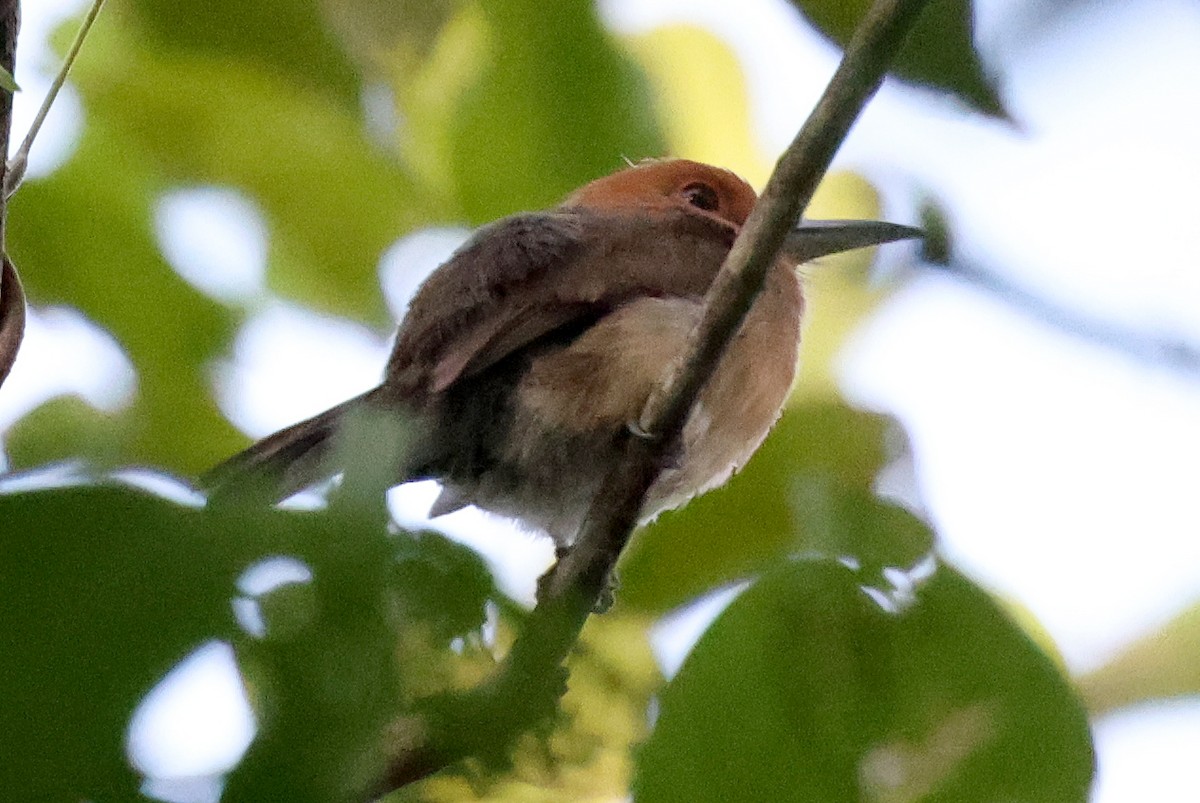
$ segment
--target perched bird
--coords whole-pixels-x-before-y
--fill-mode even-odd
[[[549,535],[561,548],[570,545],[604,474],[620,456],[620,443],[701,315],[704,296],[757,200],[753,188],[729,171],[684,159],[644,162],[584,185],[553,210],[509,216],[481,229],[421,285],[399,329],[381,384],[371,391],[263,439],[213,470],[204,481],[212,501],[253,485],[277,500],[336,473],[333,443],[348,414],[365,409],[395,413],[411,422],[399,483],[433,477],[444,486],[431,514],[436,516],[472,503]],[[649,491],[641,516],[648,519],[726,481],[755,452],[778,416],[794,378],[804,304],[798,264],[830,253],[917,236],[918,231],[886,222],[802,222],[771,269],[763,289],[702,392],[682,435],[679,451]]]

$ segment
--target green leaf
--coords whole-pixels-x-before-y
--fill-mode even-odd
[[[535,0],[513,0],[504,3],[480,3],[485,33],[483,53],[473,54],[484,63],[470,88],[463,93],[457,113],[448,122],[455,193],[469,222],[480,223],[523,209],[537,209],[559,202],[567,193],[586,182],[622,167],[622,156],[635,159],[663,155],[663,143],[655,123],[645,79],[632,63],[618,50],[596,16],[594,4],[587,0],[546,3]]]
[[[229,780],[227,799],[331,800],[357,796],[376,780],[385,747],[383,729],[401,709],[402,678],[429,673],[432,660],[450,674],[448,640],[482,626],[482,600],[495,592],[490,577],[473,554],[433,538],[393,534],[374,513],[339,504],[319,513],[290,513],[267,509],[189,508],[125,487],[75,487],[0,495],[0,582],[7,603],[0,607],[0,629],[7,641],[0,653],[0,722],[9,749],[0,765],[0,782],[10,797],[23,800],[124,800],[133,798],[141,781],[124,756],[125,733],[136,705],[164,674],[198,645],[217,638],[236,643],[261,730],[246,759]],[[263,639],[253,638],[236,627],[231,612],[242,572],[263,560],[283,555],[299,560],[311,571],[312,580],[239,601],[257,606],[267,627]],[[440,629],[439,641],[423,649],[396,650],[402,624],[417,633]]]
[[[0,66],[0,88],[10,93],[21,91],[13,76],[6,68]]]
[[[655,732],[642,751],[634,783],[638,803],[705,800],[740,801],[955,801],[1078,801],[1086,799],[1094,767],[1086,713],[1055,665],[983,592],[945,566],[916,590],[915,600],[893,595],[886,611],[863,591],[856,573],[834,562],[802,562],[779,566],[736,600],[702,638],[664,694]]]
[[[32,468],[54,462],[85,458],[95,466],[114,465],[129,434],[126,430],[128,421],[120,416],[111,416],[97,410],[77,396],[60,396],[46,402],[15,423],[5,435],[5,444],[10,468]]]
[[[122,19],[133,22],[155,51],[171,51],[241,63],[255,72],[268,71],[293,86],[301,86],[317,91],[347,111],[355,109],[358,103],[359,83],[355,70],[326,25],[319,4],[306,0],[273,0],[269,2],[244,2],[240,0],[211,0],[202,4],[180,3],[173,0],[126,0],[124,5],[134,13]]]
[[[392,580],[392,541],[372,517],[334,507],[324,514],[290,517],[288,537],[314,575],[310,586],[284,587],[261,600],[267,624],[266,639],[241,639],[237,652],[256,696],[259,732],[241,764],[229,776],[221,799],[227,801],[328,801],[357,799],[376,782],[385,758],[384,729],[401,711],[401,672],[396,653],[397,595]]]
[[[464,4],[459,0],[337,0],[320,4],[329,28],[338,35],[347,50],[366,69],[381,76],[397,75],[406,80],[436,46],[443,27]]]
[[[484,602],[496,592],[491,577],[478,556],[433,534],[390,533],[382,490],[368,497],[352,486],[384,481],[383,470],[394,462],[403,427],[387,418],[362,414],[351,419],[341,448],[347,453],[347,480],[324,513],[276,519],[288,523],[289,554],[298,556],[312,569],[312,584],[280,588],[257,600],[265,618],[265,638],[240,640],[239,655],[253,688],[258,689],[260,732],[244,760],[229,777],[222,798],[226,801],[315,801],[359,800],[379,782],[393,739],[402,738],[395,729],[405,702],[404,692],[424,684],[451,685],[457,655],[449,649],[451,638],[470,635],[475,645],[483,642]],[[260,532],[274,517],[252,509],[232,513],[247,516],[247,529]]]
[[[214,543],[195,512],[130,489],[83,487],[0,496],[0,582],[6,602],[0,609],[0,629],[7,645],[0,652],[0,727],[5,735],[6,757],[0,764],[0,783],[12,800],[122,800],[132,798],[140,782],[123,755],[125,732],[135,705],[162,675],[200,643],[231,634],[230,599],[240,562],[237,555],[222,548],[239,542]]]
[[[151,205],[158,183],[127,143],[100,120],[91,121],[74,157],[48,180],[28,183],[11,201],[9,244],[15,260],[24,266],[24,279],[33,302],[73,304],[115,337],[127,351],[138,373],[138,394],[123,432],[116,459],[162,466],[189,472],[200,470],[233,451],[243,440],[222,417],[211,397],[208,361],[224,347],[233,331],[233,313],[195,291],[168,267],[151,236]],[[35,437],[46,442],[55,436],[50,431]],[[124,153],[125,159],[113,160],[113,153]]]
[[[1005,119],[1009,119],[992,77],[988,75],[975,50],[973,9],[970,0],[930,0],[894,62],[893,73],[906,80],[948,91],[976,110],[988,115]],[[870,0],[791,0],[793,4],[820,32],[844,48],[870,5]]]
[[[148,49],[131,30],[89,44],[103,55],[78,68],[75,77],[96,124],[110,128],[116,140],[108,153],[135,154],[162,190],[182,184],[212,183],[240,188],[262,207],[271,236],[268,278],[273,289],[319,309],[381,322],[390,322],[378,285],[377,264],[384,250],[400,236],[430,219],[420,192],[413,187],[397,160],[369,139],[360,110],[331,104],[324,96],[299,82],[259,68],[254,62],[187,53],[167,55]]]
[[[884,416],[857,411],[839,403],[814,401],[791,405],[756,455],[730,483],[694,500],[680,510],[668,513],[636,535],[618,569],[621,585],[618,602],[642,609],[662,612],[714,587],[752,575],[783,556],[806,550],[857,557],[896,566],[907,566],[928,550],[930,537],[925,527],[903,529],[916,540],[899,550],[894,539],[884,542],[855,522],[856,509],[886,507],[869,492],[887,458],[887,438],[895,426]],[[837,538],[852,539],[835,544],[828,525],[831,517],[838,522]]]
[[[1078,682],[1089,709],[1094,715],[1149,700],[1179,697],[1200,693],[1200,610],[1199,604],[1192,606],[1162,627],[1136,641],[1103,666],[1079,678]]]
[[[89,111],[89,121],[74,157],[50,178],[28,184],[11,205],[11,250],[24,269],[33,302],[73,304],[114,335],[128,353],[138,373],[138,395],[132,409],[124,413],[115,461],[148,463],[188,473],[206,469],[244,444],[211,399],[211,364],[227,349],[237,317],[235,311],[209,299],[180,279],[162,257],[153,235],[154,204],[161,194],[182,184],[213,183],[238,187],[260,204],[270,227],[270,278],[274,287],[323,309],[382,321],[389,320],[377,282],[378,257],[398,236],[427,218],[397,163],[368,140],[358,110],[343,108],[279,70],[265,70],[260,63],[152,50],[124,16],[98,30],[74,75]],[[47,443],[55,434],[45,429],[35,437]]]
[[[493,579],[484,561],[476,552],[433,531],[423,531],[399,540],[396,562],[396,583],[403,591],[406,615],[421,621],[431,628],[435,637],[446,640],[481,630],[485,620],[485,603],[497,595]]]

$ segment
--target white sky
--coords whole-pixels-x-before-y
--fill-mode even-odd
[[[922,493],[947,553],[977,579],[1028,608],[1049,631],[1073,669],[1091,668],[1200,597],[1200,511],[1193,485],[1200,474],[1200,378],[1171,374],[1062,334],[993,299],[942,278],[926,277],[907,286],[859,334],[844,358],[844,389],[853,400],[900,417],[912,439]],[[917,90],[887,86],[864,115],[840,155],[840,165],[873,173],[885,189],[930,188],[948,201],[963,249],[1036,292],[1138,330],[1200,341],[1200,106],[1200,8],[1186,0],[1123,0],[1065,19],[1046,38],[1013,41],[1002,24],[1015,0],[978,1],[979,36],[1003,77],[1005,96],[1022,130],[974,118]],[[261,281],[267,233],[249,201],[224,188],[175,192],[160,205],[157,223],[165,251],[186,278],[218,297],[260,310],[214,376],[223,408],[246,431],[261,435],[373,385],[385,358],[387,342],[354,323],[321,318],[265,297]],[[783,0],[608,0],[605,15],[620,30],[636,31],[685,16],[726,37],[744,62],[765,151],[775,153],[790,139],[835,64],[831,50],[799,27]],[[191,678],[133,739],[140,764],[167,774],[196,774],[236,759],[253,726],[225,651],[209,644],[189,662]],[[39,310],[32,316],[26,348],[0,398],[0,429],[51,395],[74,390],[105,410],[121,405],[137,381],[118,344],[71,310]],[[1118,713],[1097,723],[1100,774],[1094,801],[1185,800],[1200,784],[1200,705],[1194,702]],[[80,0],[40,0],[25,7],[15,130],[23,131],[54,63],[37,45],[53,20],[82,7]],[[505,586],[525,599],[549,554],[547,546],[510,532],[474,541],[493,560],[506,556]],[[464,234],[446,229],[399,242],[379,267],[392,310],[399,314],[412,287],[399,287],[397,264],[414,259],[432,267]],[[32,156],[30,176],[46,174],[67,157],[81,123],[79,104],[68,90]],[[404,519],[413,522],[432,491],[419,485],[393,497]],[[480,514],[465,512],[444,522],[463,539],[480,532]],[[909,214],[899,191],[889,199],[899,217]],[[302,359],[321,364],[321,370],[292,370]],[[182,796],[203,800],[205,789],[188,788]],[[62,366],[54,373],[32,371],[32,364]],[[215,266],[242,267],[214,280]]]

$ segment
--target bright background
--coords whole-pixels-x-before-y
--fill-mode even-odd
[[[888,490],[902,498],[922,498],[947,556],[981,584],[1028,613],[1053,641],[1071,672],[1086,675],[1195,604],[1200,595],[1200,365],[1185,358],[1200,350],[1200,108],[1193,102],[1200,79],[1200,7],[1184,0],[1120,0],[1050,4],[1013,0],[977,2],[977,40],[985,62],[997,73],[1014,125],[981,118],[925,91],[888,84],[868,109],[840,153],[836,167],[863,172],[881,189],[888,218],[912,223],[921,195],[937,198],[950,211],[958,252],[1029,294],[1039,303],[931,269],[897,275],[902,259],[885,254],[879,283],[903,282],[841,351],[837,375],[849,400],[898,417],[908,432],[915,473],[892,478]],[[256,309],[226,360],[212,370],[223,411],[247,434],[260,436],[375,384],[389,343],[361,324],[313,313],[270,296],[264,286],[268,233],[253,203],[227,188],[188,186],[164,196],[155,211],[160,248],[183,278],[214,298]],[[771,1],[608,0],[601,7],[612,30],[636,37],[670,22],[693,22],[724,39],[744,67],[758,153],[767,160],[787,144],[836,63],[837,51],[802,26],[787,4]],[[229,649],[214,644],[197,652],[137,720],[131,740],[138,764],[161,775],[201,775],[235,761],[251,735],[252,718],[237,689]],[[138,377],[118,342],[74,309],[35,307],[21,357],[0,398],[0,432],[50,397],[73,392],[101,410],[118,410],[136,394]],[[1095,801],[1187,800],[1200,784],[1200,702],[1186,698],[1112,712],[1095,722],[1099,767]],[[533,580],[549,560],[549,548],[468,510],[437,523],[485,552],[514,596],[531,600]],[[25,3],[14,130],[23,133],[57,66],[45,39],[56,24],[83,8],[76,0]],[[467,233],[451,227],[399,239],[378,267],[390,311],[398,317],[415,285],[413,264],[434,267]],[[31,156],[30,182],[66,161],[86,120],[69,84]],[[418,485],[394,493],[401,521],[416,522],[435,491]]]

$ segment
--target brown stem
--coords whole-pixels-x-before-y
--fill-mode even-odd
[[[15,361],[23,337],[25,324],[25,297],[17,271],[7,256],[6,250],[7,206],[5,194],[0,191],[0,252],[3,262],[0,272],[0,386],[5,381]],[[19,0],[0,0],[0,65],[10,73],[14,72],[16,44],[20,21]],[[0,90],[0,158],[0,184],[0,188],[5,187],[6,165],[12,118],[12,94]]]

